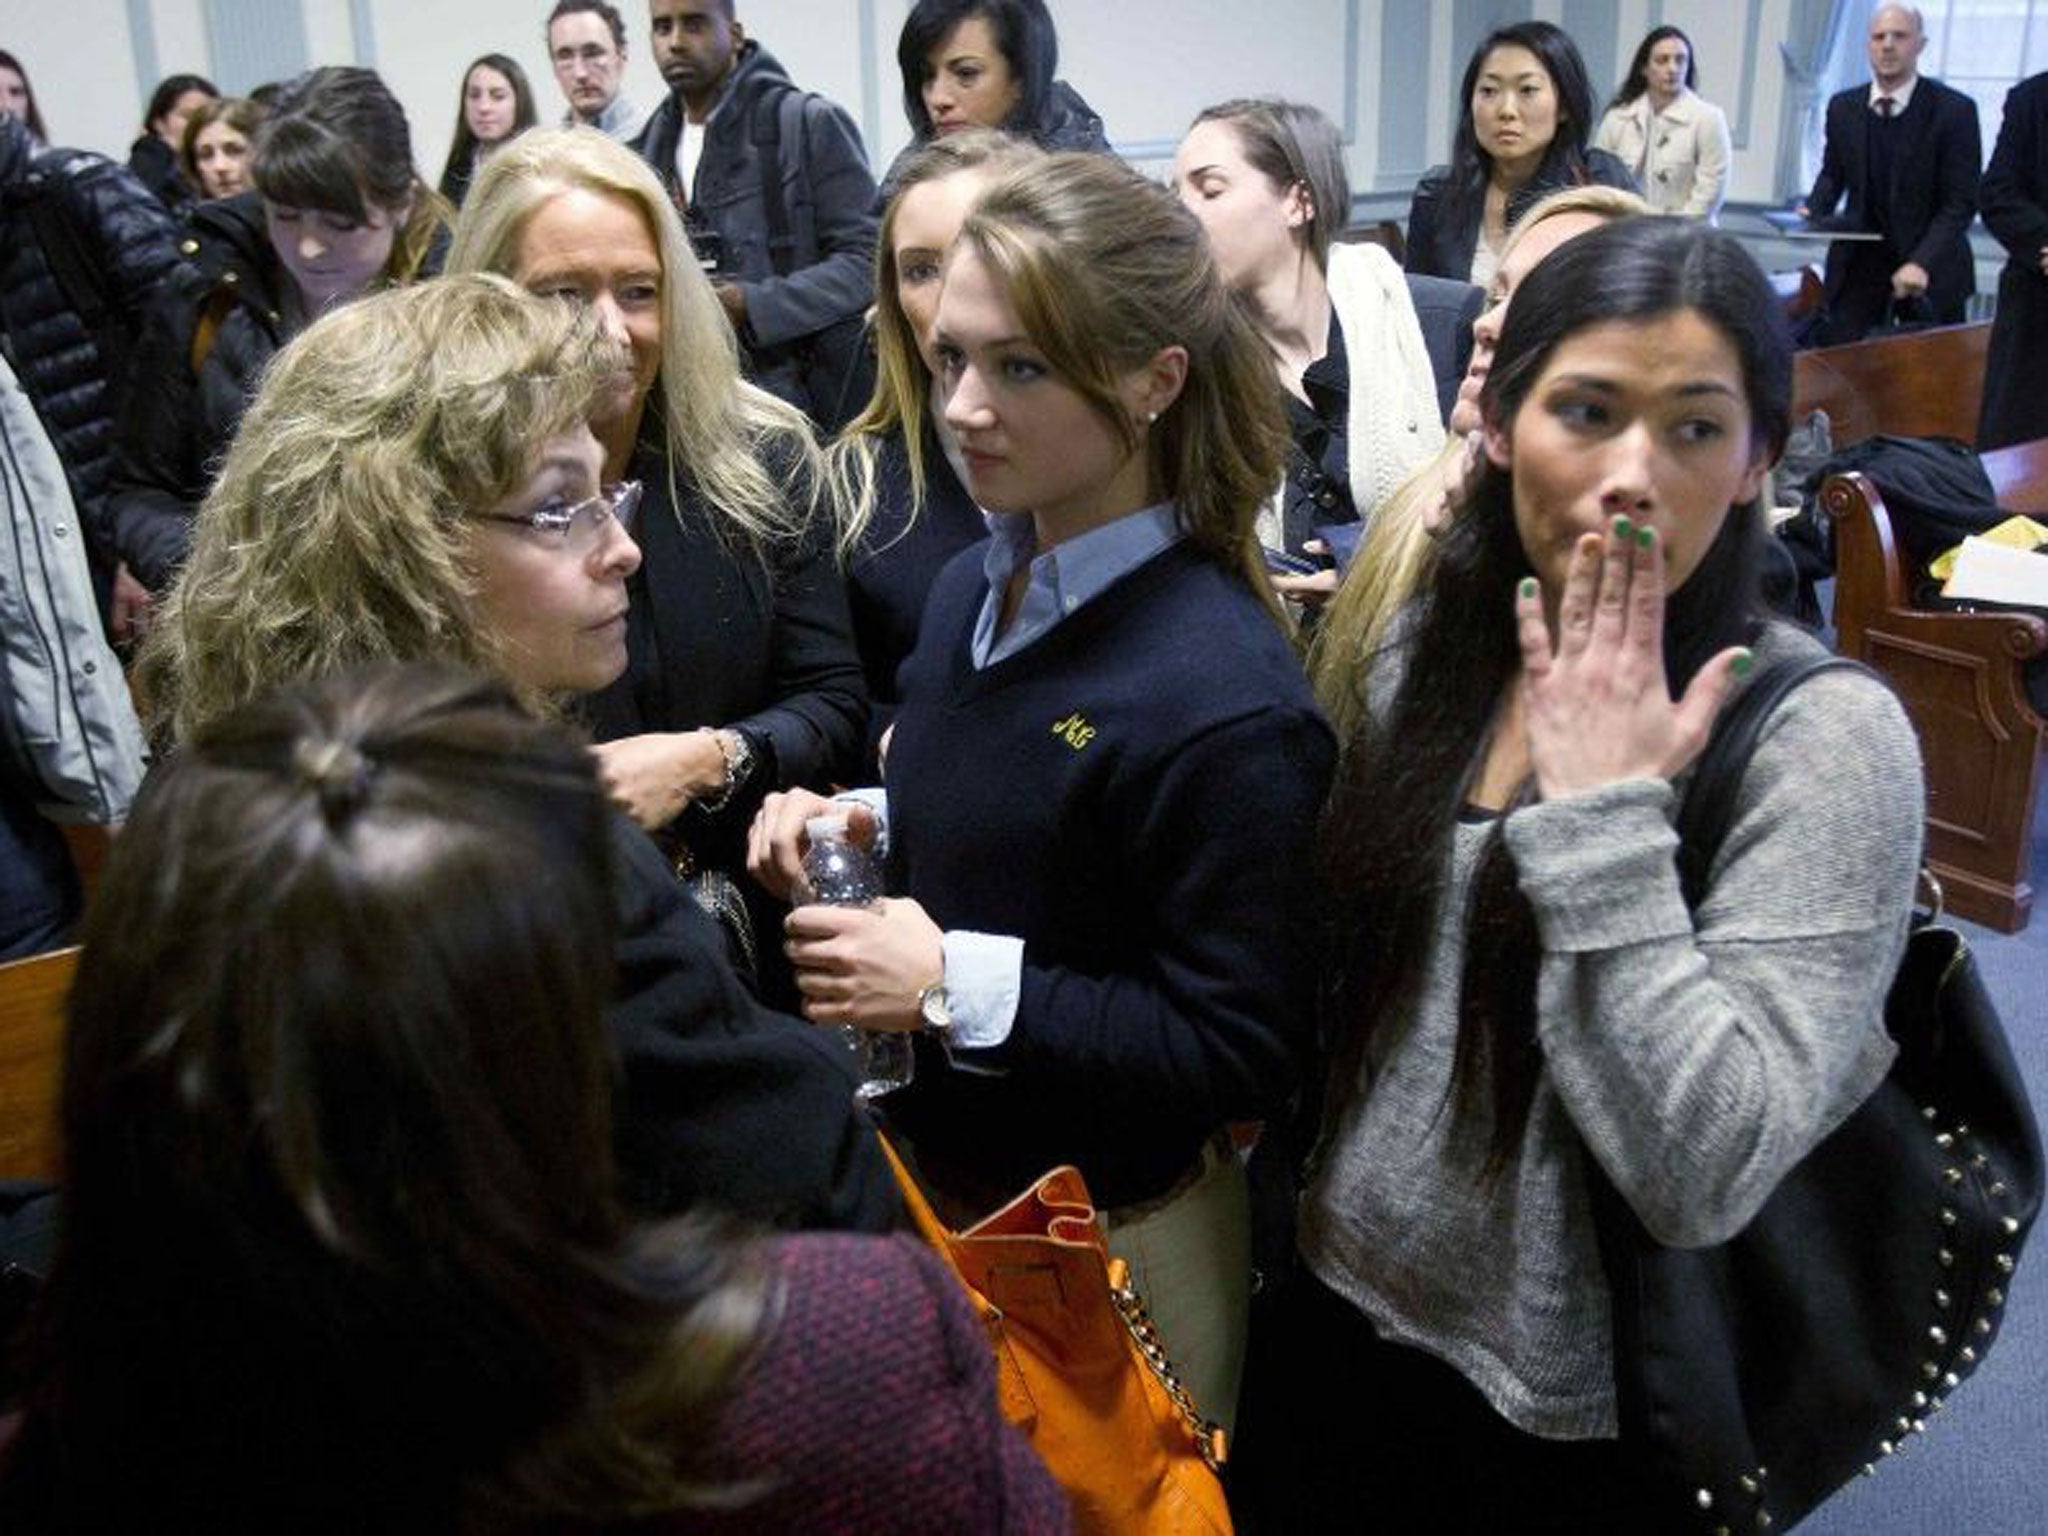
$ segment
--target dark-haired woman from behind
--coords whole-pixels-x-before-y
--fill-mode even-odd
[[[406,282],[420,274],[447,225],[447,205],[416,174],[405,112],[377,74],[357,67],[316,69],[291,83],[258,134],[253,190],[197,210],[184,249],[189,269],[169,280],[135,349],[111,497],[121,556],[144,585],[160,593],[186,554],[193,517],[265,364],[282,345],[320,314],[375,287]]]
[[[1659,1241],[1683,1247],[1721,1243],[1743,1227],[1780,1179],[1877,1084],[1893,1058],[1882,1006],[1906,932],[1920,844],[1922,785],[1913,733],[1893,697],[1870,677],[1834,672],[1798,688],[1768,722],[1701,901],[1689,909],[1675,867],[1674,807],[1720,706],[1753,665],[1822,654],[1805,633],[1767,619],[1756,589],[1765,531],[1756,499],[1789,425],[1791,357],[1766,279],[1734,239],[1678,220],[1632,219],[1578,236],[1533,269],[1517,293],[1481,396],[1486,460],[1441,538],[1435,571],[1390,640],[1384,671],[1342,765],[1323,829],[1332,935],[1327,1034],[1336,1042],[1321,1146],[1304,1200],[1296,1291],[1260,1341],[1237,1472],[1248,1504],[1279,1498],[1291,1530],[1351,1529],[1365,1499],[1450,1530],[1657,1530],[1695,1519],[1691,1490],[1657,1489],[1618,1431],[1611,1312],[1588,1199],[1595,1166]]]
[[[530,83],[519,63],[504,54],[491,53],[476,59],[464,73],[454,134],[439,184],[441,195],[459,209],[479,167],[490,153],[537,124],[537,114]]]
[[[1063,1531],[1064,1498],[998,1414],[986,1338],[949,1273],[909,1238],[750,1237],[708,1216],[643,1224],[614,1195],[605,1004],[613,983],[612,814],[592,756],[570,733],[522,714],[509,688],[441,667],[385,668],[335,676],[257,700],[195,734],[150,782],[105,871],[70,1004],[63,1094],[67,1209],[57,1259],[40,1307],[29,1409],[10,1446],[0,1428],[0,1525],[23,1530],[410,1531],[921,1529]]]
[[[219,99],[220,92],[209,80],[196,74],[182,73],[166,77],[155,88],[146,107],[143,130],[130,148],[128,167],[173,214],[181,217],[190,211],[199,193],[196,187],[185,179],[179,159],[187,123],[192,114],[207,102]]]
[[[1426,173],[1414,191],[1406,234],[1408,270],[1489,287],[1508,231],[1528,208],[1550,191],[1591,182],[1637,191],[1626,166],[1606,151],[1587,147],[1593,127],[1593,101],[1583,60],[1567,33],[1546,21],[1527,21],[1495,30],[1475,49],[1463,76],[1451,161]]]

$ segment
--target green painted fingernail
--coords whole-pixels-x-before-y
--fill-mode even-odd
[[[1746,649],[1739,652],[1733,661],[1731,669],[1735,677],[1739,679],[1747,678],[1754,668],[1754,657],[1752,652]]]
[[[1631,521],[1625,516],[1617,516],[1613,525],[1616,536],[1623,539],[1629,538],[1635,530]]]
[[[1638,530],[1638,539],[1641,546],[1647,550],[1654,544],[1655,534],[1651,527],[1645,526]]]
[[[1524,577],[1519,584],[1519,593],[1522,598],[1527,599],[1535,597],[1537,592],[1537,583],[1534,577]]]

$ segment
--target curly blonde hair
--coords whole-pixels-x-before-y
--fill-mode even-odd
[[[666,468],[672,500],[677,500],[677,475],[683,471],[715,511],[714,525],[765,555],[773,546],[805,535],[815,510],[821,466],[808,421],[799,411],[741,378],[736,338],[657,177],[638,156],[593,128],[577,127],[531,130],[495,152],[482,167],[457,220],[447,271],[514,274],[527,221],[552,198],[576,189],[619,199],[636,208],[654,237],[661,261],[661,362],[655,385],[667,440]]]
[[[372,294],[320,318],[276,356],[197,517],[191,553],[154,623],[139,659],[140,687],[155,728],[180,741],[280,682],[315,678],[370,661],[438,659],[506,676],[494,638],[476,617],[478,578],[464,519],[505,500],[530,477],[537,446],[580,425],[619,369],[618,352],[590,315],[531,297],[505,279],[471,275]]]
[[[873,518],[878,502],[877,453],[884,441],[900,432],[909,479],[912,523],[923,508],[927,488],[923,431],[933,382],[900,299],[893,239],[902,202],[912,188],[972,172],[992,179],[1043,158],[1044,150],[994,129],[975,129],[936,139],[916,151],[891,179],[892,194],[882,218],[876,249],[872,325],[878,378],[870,402],[825,452],[828,483],[840,521],[838,541],[842,558],[852,555]]]

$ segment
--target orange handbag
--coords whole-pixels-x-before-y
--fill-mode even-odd
[[[1233,1528],[1217,1473],[1225,1460],[1225,1431],[1202,1418],[1175,1373],[1122,1260],[1109,1256],[1089,1192],[1077,1168],[1054,1168],[998,1211],[958,1233],[942,1224],[914,1178],[884,1137],[883,1145],[917,1229],[955,1272],[988,1330],[996,1358],[1000,1407],[1006,1419],[1023,1433],[1071,1498],[1076,1531],[1124,1536],[1227,1536]]]

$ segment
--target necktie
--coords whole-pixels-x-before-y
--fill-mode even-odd
[[[1876,110],[1880,116],[1887,119],[1892,116],[1897,104],[1894,98],[1887,96],[1881,96],[1876,103]]]

